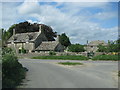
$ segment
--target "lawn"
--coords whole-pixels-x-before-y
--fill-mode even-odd
[[[80,56],[79,54],[79,56],[71,55],[65,55],[63,56],[39,56],[31,58],[33,59],[54,59],[67,60],[88,60],[88,58],[84,56]]]
[[[109,60],[118,61],[119,60],[118,55],[99,55],[94,57],[93,56],[92,60]]]
[[[60,62],[57,64],[68,65],[83,65],[83,63],[73,62]]]

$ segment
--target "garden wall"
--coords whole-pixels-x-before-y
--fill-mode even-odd
[[[40,56],[49,56],[49,52],[45,52],[41,51],[43,52],[33,52],[25,54],[18,54],[18,57],[31,58],[31,57]],[[72,52],[55,52],[56,54],[56,56],[69,55],[82,55],[87,57],[87,52],[78,52],[80,53]],[[104,54],[100,52],[96,52],[94,55],[95,56]]]

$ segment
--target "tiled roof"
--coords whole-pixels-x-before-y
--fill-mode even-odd
[[[14,42],[25,42],[29,40],[29,41],[33,41],[38,37],[39,33],[37,32],[32,32],[30,33],[22,33],[16,34],[11,37],[10,38],[8,41],[8,42],[12,42],[14,39]]]
[[[43,42],[35,49],[37,50],[41,50],[41,51],[45,50],[49,51],[47,50],[55,50],[56,46],[60,43],[56,41],[46,41],[48,42]]]
[[[95,40],[97,41],[92,41],[89,43],[87,44],[90,45],[97,45],[102,44],[103,45],[107,45],[107,43],[106,43],[102,40]]]

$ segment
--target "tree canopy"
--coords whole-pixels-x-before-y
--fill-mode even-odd
[[[59,38],[59,42],[66,47],[71,45],[71,43],[68,36],[67,37],[65,33],[64,33],[60,35]]]
[[[14,24],[7,30],[1,29],[2,31],[2,40],[5,42],[2,44],[6,44],[5,43],[13,34],[13,29],[15,29],[15,33],[21,33],[34,32],[38,32],[39,30],[39,25],[41,25],[36,23],[32,24],[26,21],[24,22],[22,22],[18,24]],[[49,42],[50,41],[54,41],[55,40],[54,37],[56,37],[56,35],[57,37],[56,32],[54,32],[52,28],[49,26],[42,24],[41,23],[42,27],[42,28]]]

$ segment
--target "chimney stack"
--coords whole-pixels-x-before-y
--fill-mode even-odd
[[[42,29],[42,25],[39,25],[39,31],[41,34]]]
[[[60,42],[59,41],[59,36],[61,35],[57,35],[56,41]]]
[[[15,35],[15,29],[13,29],[13,35]]]

